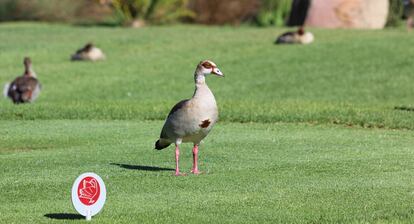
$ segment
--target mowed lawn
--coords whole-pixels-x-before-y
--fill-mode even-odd
[[[174,150],[157,151],[152,149],[154,137],[158,134],[158,128],[162,125],[162,121],[91,121],[79,120],[51,121],[5,121],[0,124],[0,190],[0,223],[22,222],[33,223],[54,221],[46,216],[57,218],[76,217],[70,201],[70,192],[73,181],[82,172],[93,171],[101,175],[106,184],[108,192],[107,201],[102,213],[94,218],[99,223],[301,223],[384,222],[413,222],[414,167],[413,158],[414,133],[407,131],[288,124],[241,124],[223,123],[218,125],[201,148],[200,169],[206,173],[198,176],[173,177]],[[182,169],[189,172],[191,165],[191,147],[187,145],[182,148]]]
[[[214,92],[221,110],[221,121],[252,122],[297,122],[330,123],[371,127],[380,127],[414,129],[414,113],[406,110],[396,110],[395,106],[414,110],[413,66],[414,48],[414,33],[408,33],[403,29],[391,29],[383,31],[345,30],[313,30],[317,42],[308,46],[275,46],[272,41],[286,29],[243,27],[212,27],[190,26],[154,27],[138,29],[87,27],[25,23],[7,23],[0,26],[0,84],[10,80],[22,73],[22,61],[24,56],[31,56],[36,70],[44,88],[41,96],[35,105],[15,107],[6,101],[0,100],[0,119],[116,119],[123,120],[136,119],[157,120],[164,119],[172,105],[180,99],[191,96],[194,88],[193,73],[198,62],[204,59],[210,59],[217,63],[226,76],[224,79],[209,76],[208,83]],[[89,41],[93,41],[107,53],[108,61],[96,63],[73,63],[69,61],[69,55]]]
[[[135,29],[103,27],[87,27],[33,23],[1,23],[0,28],[0,85],[23,73],[22,59],[29,55],[44,89],[35,104],[15,106],[7,99],[0,99],[0,223],[83,222],[71,206],[70,191],[75,177],[84,172],[95,172],[104,179],[108,192],[105,209],[92,220],[101,223],[380,223],[414,223],[414,80],[412,59],[414,55],[414,34],[401,29],[390,29],[379,31],[347,30],[313,30],[317,42],[308,46],[273,46],[274,37],[288,29],[242,27],[164,26]],[[205,174],[173,177],[174,153],[171,147],[162,151],[152,150],[169,109],[179,100],[190,97],[194,91],[193,74],[196,64],[203,59],[212,59],[225,74],[226,78],[208,77],[207,81],[216,96],[220,111],[220,120],[200,148],[200,168]],[[93,41],[106,52],[108,60],[95,63],[69,61],[69,55],[88,41]],[[185,143],[182,147],[181,168],[188,172],[191,166],[191,145]]]

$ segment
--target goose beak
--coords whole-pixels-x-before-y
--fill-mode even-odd
[[[220,77],[224,77],[224,74],[216,67],[213,68],[211,73]]]

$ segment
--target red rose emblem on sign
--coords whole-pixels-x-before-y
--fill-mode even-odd
[[[77,191],[79,200],[85,205],[89,206],[94,204],[98,199],[100,195],[100,187],[98,181],[94,178],[89,176],[84,178],[79,182],[78,189]]]

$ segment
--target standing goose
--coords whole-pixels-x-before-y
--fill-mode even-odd
[[[310,32],[305,32],[304,28],[302,27],[301,27],[295,32],[288,32],[284,33],[277,38],[275,42],[275,44],[309,44],[313,42],[314,38],[313,34]]]
[[[71,60],[73,61],[80,60],[88,60],[92,61],[103,60],[107,57],[103,54],[102,50],[96,47],[91,43],[87,43],[84,47],[76,51],[76,53],[71,56]]]
[[[216,64],[208,60],[200,62],[197,66],[194,76],[195,84],[195,90],[191,99],[182,100],[173,107],[167,117],[160,135],[160,139],[155,142],[155,149],[160,150],[165,148],[174,142],[175,146],[175,154],[176,166],[175,175],[178,176],[183,175],[179,170],[179,147],[182,142],[192,142],[194,146],[193,149],[193,165],[191,172],[195,174],[200,174],[197,163],[198,161],[198,147],[202,139],[204,139],[217,121],[218,117],[218,111],[214,95],[206,84],[205,79],[206,75],[213,74],[223,78],[224,74],[217,68]]]
[[[24,61],[25,70],[23,75],[18,77],[10,84],[6,84],[4,92],[8,94],[6,95],[16,104],[23,103],[32,102],[36,99],[40,92],[41,86],[39,82],[36,77],[36,75],[32,68],[31,58],[25,56]]]

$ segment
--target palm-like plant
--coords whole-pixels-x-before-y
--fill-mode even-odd
[[[267,26],[271,25],[278,26],[284,26],[285,22],[288,17],[291,10],[291,6],[292,2],[291,0],[262,0],[261,3],[261,10],[258,15],[257,17],[257,21],[258,25],[263,26]]]

